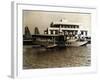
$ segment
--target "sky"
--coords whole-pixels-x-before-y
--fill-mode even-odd
[[[40,34],[43,34],[44,33],[44,29],[45,31],[49,26],[50,28],[50,24],[51,22],[60,21],[62,19],[66,19],[67,21],[72,23],[72,22],[76,23],[80,23],[84,28],[88,29],[88,35],[92,34],[91,33],[91,14],[82,13],[78,13],[64,12],[51,12],[47,11],[49,12],[45,11],[38,11],[24,10],[23,13],[23,35],[24,33],[24,27],[27,26],[28,26],[31,33],[32,34],[34,34],[34,28],[37,27],[38,27]]]

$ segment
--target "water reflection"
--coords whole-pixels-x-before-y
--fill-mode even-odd
[[[32,46],[24,46],[23,49],[23,67],[24,69],[28,69],[43,68],[50,68],[65,67],[75,67],[86,66],[90,66],[91,62],[91,45],[86,45],[88,46],[74,47],[58,48],[51,49],[39,48],[32,48]]]

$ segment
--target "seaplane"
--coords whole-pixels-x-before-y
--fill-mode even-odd
[[[77,35],[76,34],[75,38],[71,38],[66,35],[62,34],[33,34],[32,36],[28,27],[26,27],[25,30],[25,34],[23,36],[23,45],[32,45],[34,48],[41,47],[39,48],[43,47],[47,49],[51,49],[55,47],[67,47],[71,46],[76,47],[82,46],[87,44],[88,42],[85,37],[80,35],[81,36]]]

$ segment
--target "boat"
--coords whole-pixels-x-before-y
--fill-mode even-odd
[[[51,49],[57,47],[57,44],[54,44],[46,46],[46,49]]]
[[[58,47],[72,47],[70,46],[75,47],[77,47],[82,46],[87,44],[88,42],[85,38],[81,39],[80,38],[74,39],[67,39],[69,40],[64,39],[64,35],[60,36],[56,44],[57,44]]]
[[[85,45],[89,42],[88,41],[84,36],[80,37],[82,36],[78,37],[75,39],[76,38],[67,40],[65,44],[67,45],[65,46],[71,46],[75,47],[76,46],[77,47]]]
[[[85,45],[89,42],[87,41],[67,41],[66,44],[66,46],[70,46],[77,47]]]

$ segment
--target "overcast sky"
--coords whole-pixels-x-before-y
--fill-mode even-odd
[[[91,15],[89,14],[77,13],[73,13],[65,12],[67,13],[63,12],[53,12],[39,11],[25,11],[27,10],[23,11],[23,34],[24,32],[24,27],[27,26],[28,26],[32,35],[34,32],[34,28],[37,27],[38,27],[41,34],[43,34],[44,30],[46,30],[48,26],[49,27],[50,27],[50,23],[53,21],[58,21],[62,19],[67,19],[69,23],[70,22],[81,23],[82,26],[84,26],[84,28],[88,28],[89,30],[89,36],[91,32],[90,30],[91,28],[91,24],[90,26],[91,22]]]

